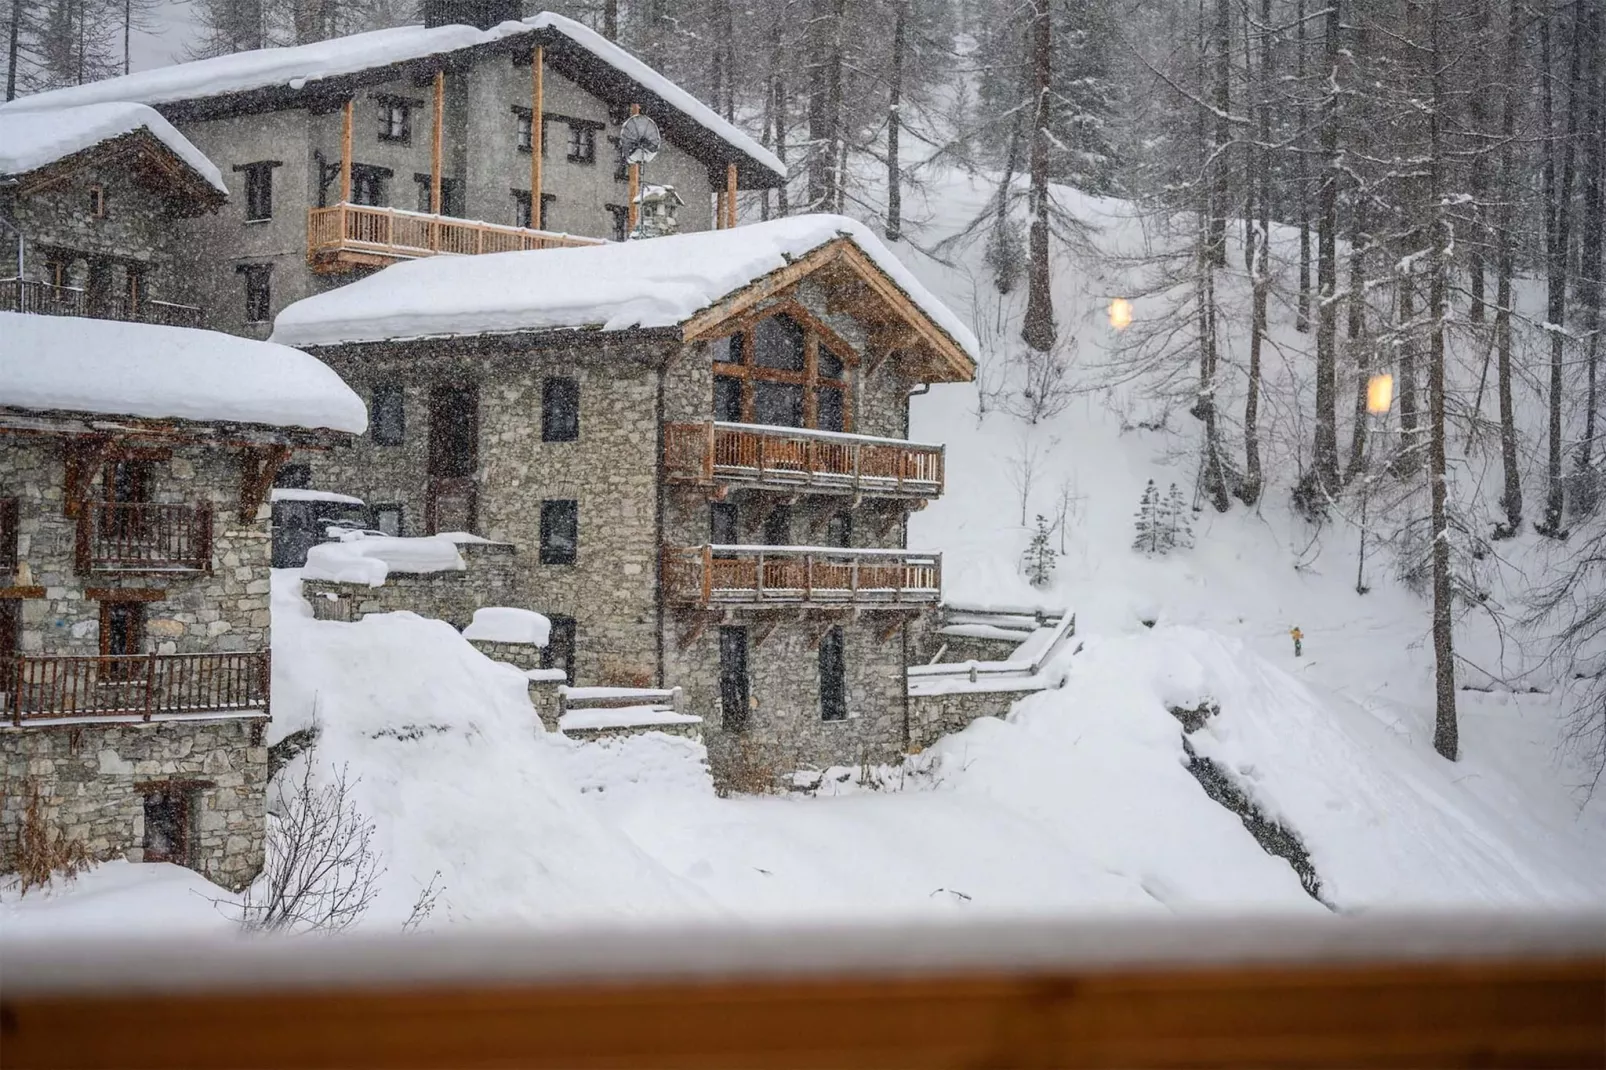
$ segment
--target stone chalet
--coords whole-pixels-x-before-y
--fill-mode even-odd
[[[687,709],[702,716],[716,774],[755,747],[777,764],[838,764],[893,757],[910,742],[905,673],[919,627],[940,598],[941,555],[906,549],[906,516],[944,491],[944,449],[907,441],[909,396],[929,383],[970,380],[974,371],[974,337],[864,226],[840,216],[802,216],[742,227],[595,247],[415,261],[292,306],[279,316],[273,339],[307,349],[334,368],[370,402],[373,422],[365,439],[311,458],[313,485],[363,496],[405,534],[466,531],[516,547],[516,603],[553,618],[547,663],[582,685],[682,688]]]
[[[155,109],[218,166],[230,197],[222,211],[173,223],[172,239],[186,256],[185,289],[176,297],[202,309],[206,326],[249,337],[266,337],[276,314],[288,305],[399,261],[434,255],[537,249],[624,239],[633,229],[638,181],[673,186],[687,206],[678,221],[685,231],[735,225],[737,191],[780,187],[786,170],[768,150],[635,57],[576,21],[546,12],[521,20],[519,0],[430,0],[422,5],[425,22],[291,47],[256,50],[160,68],[29,96],[0,107],[0,115],[55,114],[76,106],[139,103]],[[662,151],[640,168],[624,163],[617,148],[621,124],[636,111],[654,120],[662,135]],[[25,268],[29,281],[61,285],[37,258]]]
[[[179,862],[232,889],[246,885],[263,863],[270,677],[270,540],[265,503],[276,469],[293,449],[324,449],[366,429],[363,403],[327,368],[296,350],[207,331],[134,323],[0,312],[0,872],[14,867],[20,822],[33,805],[52,834],[80,843],[92,858]]]

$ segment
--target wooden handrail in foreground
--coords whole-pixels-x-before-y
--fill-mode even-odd
[[[1553,921],[1515,915],[1476,918],[1118,919],[999,924],[862,925],[792,930],[756,925],[662,929],[622,926],[583,932],[485,932],[313,940],[174,939],[137,945],[8,941],[0,995],[0,1043],[7,1066],[556,1067],[1429,1066],[1601,1066],[1606,1057],[1606,918],[1597,915]]]

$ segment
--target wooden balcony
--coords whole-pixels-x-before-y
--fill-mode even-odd
[[[0,713],[18,727],[30,720],[81,717],[137,718],[149,721],[153,716],[269,709],[270,664],[268,651],[255,652],[117,656],[18,656],[0,661]]]
[[[76,537],[76,561],[79,572],[205,572],[211,569],[213,522],[213,511],[210,505],[133,504],[89,502],[79,510]]]
[[[342,203],[331,207],[310,209],[308,223],[308,260],[315,270],[329,273],[346,271],[365,266],[382,266],[401,260],[443,254],[469,255],[513,251],[601,245],[604,240],[401,210]]]
[[[200,328],[204,326],[204,315],[199,307],[145,298],[130,299],[126,294],[93,294],[81,288],[54,285],[46,282],[11,278],[0,280],[0,311],[106,319],[181,327]]]
[[[665,432],[665,479],[675,483],[916,499],[940,497],[944,486],[944,446],[806,429],[717,422],[666,425]]]
[[[941,588],[941,555],[908,551],[740,545],[706,545],[693,547],[669,547],[664,551],[663,586],[666,601],[677,606],[894,605],[924,605],[938,602]]]

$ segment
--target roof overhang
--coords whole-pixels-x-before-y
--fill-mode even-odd
[[[134,416],[0,406],[0,435],[13,434],[77,437],[89,436],[123,438],[164,445],[191,444],[228,448],[233,447],[288,446],[311,449],[329,449],[351,439],[352,435],[334,430],[170,418],[160,419]]]
[[[69,181],[76,172],[88,167],[127,166],[139,184],[152,191],[167,196],[180,206],[180,214],[199,214],[219,208],[228,197],[148,129],[140,128],[116,136],[25,173],[0,177],[0,183],[14,185],[19,197],[35,195]]]

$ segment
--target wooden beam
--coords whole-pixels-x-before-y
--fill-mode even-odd
[[[531,162],[530,185],[531,200],[530,225],[532,229],[541,229],[541,208],[543,188],[544,115],[544,45],[536,44],[532,59],[531,139]]]
[[[89,601],[134,602],[150,603],[166,600],[168,590],[160,588],[128,587],[110,587],[106,588],[85,588],[83,597]]]
[[[737,165],[733,162],[727,165],[725,197],[725,228],[730,229],[736,227],[737,175]]]
[[[845,621],[849,615],[847,612],[837,612],[817,615],[814,619],[816,626],[812,629],[808,646],[809,650],[817,650],[826,634],[833,628]]]
[[[431,214],[441,215],[442,199],[444,84],[444,68],[435,72],[433,90],[432,141]]]
[[[81,504],[88,499],[89,489],[100,470],[112,454],[113,440],[110,436],[92,436],[69,441],[66,450],[63,512],[65,516],[74,517],[78,515]]]
[[[239,518],[242,523],[253,523],[257,518],[258,511],[267,498],[278,470],[292,453],[289,446],[270,446],[258,448],[249,448],[242,452],[242,474],[239,502]]]
[[[695,610],[688,615],[688,623],[686,627],[682,628],[677,637],[677,644],[679,648],[684,649],[699,639],[718,614],[704,610]]]
[[[640,189],[640,168],[638,163],[629,163],[628,168],[627,207],[627,239],[635,233],[639,220],[638,200]],[[630,116],[637,116],[640,112],[639,104],[631,104],[630,109]]]
[[[348,97],[342,109],[342,124],[340,178],[340,195],[342,203],[350,203],[352,188],[352,149],[354,100]]]
[[[935,352],[943,357],[955,375],[955,381],[971,381],[974,377],[974,364],[970,357],[891,281],[869,258],[850,243],[844,241],[842,251],[844,261],[854,267],[860,276],[903,320],[922,335],[925,341]]]
[[[758,280],[744,289],[733,294],[690,319],[682,327],[683,339],[689,343],[714,334],[729,320],[814,272],[840,255],[842,242],[838,240],[827,244]]]

